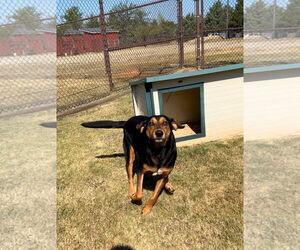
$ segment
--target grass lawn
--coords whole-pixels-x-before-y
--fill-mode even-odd
[[[113,154],[123,153],[122,144],[122,129],[87,129],[80,126],[81,122],[106,119],[117,120],[125,120],[133,115],[131,99],[129,94],[105,105],[58,119],[57,166],[57,217],[58,249],[109,249],[118,245],[126,245],[136,249],[146,250],[151,249],[243,249],[243,222],[242,218],[243,204],[242,194],[243,186],[243,139],[239,138],[223,141],[210,142],[191,147],[179,148],[178,160],[170,178],[176,190],[173,196],[162,193],[157,203],[150,214],[144,216],[140,216],[141,206],[131,204],[127,197],[127,180],[124,161],[123,157],[109,157]],[[144,203],[149,197],[152,191],[144,190]]]
[[[55,128],[49,128],[39,125],[42,123],[55,121],[56,113],[55,109],[9,117],[0,118],[1,149],[0,166],[0,249],[55,249],[56,243],[55,239],[56,233],[56,170],[55,166],[56,160],[56,132]]]
[[[299,249],[299,172],[300,160],[299,156],[300,138],[298,134],[298,136],[276,139],[261,140],[245,142],[244,149],[244,203],[244,237],[245,249]]]

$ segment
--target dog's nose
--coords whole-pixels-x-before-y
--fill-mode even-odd
[[[156,129],[155,134],[157,137],[162,137],[164,133],[163,132],[162,130],[157,130]]]

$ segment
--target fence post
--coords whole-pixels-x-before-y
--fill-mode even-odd
[[[105,65],[106,69],[107,77],[108,75],[109,85],[110,91],[112,91],[114,87],[113,80],[112,82],[112,77],[110,61],[108,43],[106,29],[105,18],[103,4],[103,0],[99,0],[99,5],[100,15],[99,19],[100,23],[101,34],[103,43],[103,48]]]
[[[196,2],[196,6],[195,4],[196,10],[196,65],[198,70],[202,69],[201,68],[201,59],[200,42],[200,5],[199,0],[195,0]]]
[[[200,59],[201,57],[200,62],[201,68],[204,69],[204,24],[205,26],[204,19],[204,0],[201,0],[201,28],[200,32],[201,40],[201,54]]]
[[[277,4],[277,0],[273,0],[273,9],[272,24],[272,30],[273,28],[272,34],[272,38],[276,38],[276,28],[275,30],[276,26],[276,12]]]
[[[183,32],[183,15],[182,0],[177,0],[177,10],[178,26],[177,30],[178,42],[179,63],[179,67],[182,68],[183,68],[184,62],[184,49]]]

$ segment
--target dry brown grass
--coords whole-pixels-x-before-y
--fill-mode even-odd
[[[108,95],[109,89],[108,80],[105,69],[103,53],[89,53],[85,54],[65,57],[59,57],[57,62],[58,66],[57,71],[57,93],[58,99],[57,103],[59,107],[97,96]],[[129,82],[148,76],[173,73],[178,69],[178,46],[175,41],[170,43],[133,48],[110,52],[111,65],[113,81],[115,85],[115,89],[126,88]],[[215,66],[227,64],[242,62],[242,39],[229,39],[231,40],[218,39],[220,40],[208,41],[205,46],[206,63]],[[185,66],[192,67],[196,65],[195,44],[195,40],[185,43]]]
[[[0,97],[1,103],[0,114],[2,110],[9,111],[13,106],[15,110],[21,109],[39,107],[46,105],[53,104],[55,99],[56,67],[55,61],[56,57],[55,53],[51,53],[47,54],[30,56],[4,57],[0,57]]]
[[[245,142],[244,153],[245,160],[244,167],[245,169],[244,174],[245,182],[244,197],[244,218],[245,227],[244,234],[245,249],[298,249],[299,235],[299,205],[297,204],[299,200],[299,172],[300,160],[299,155],[300,139],[299,135],[291,137],[263,140],[249,141]]]
[[[56,111],[54,109],[39,112],[10,117],[0,118],[1,147],[0,170],[0,222],[0,249],[55,249],[56,243],[56,172],[55,168],[56,160],[56,130],[53,128],[47,128],[40,125],[42,123],[55,121],[56,115]]]
[[[80,126],[80,122],[105,119],[124,120],[133,115],[130,95],[126,95],[118,100],[74,115],[59,119],[58,124],[58,163],[57,167],[58,189],[58,249],[107,249],[120,244],[128,245],[136,249],[241,249],[243,228],[242,217],[242,139],[238,138],[221,142],[212,142],[188,148],[180,148],[177,164],[171,176],[171,180],[176,189],[175,194],[171,196],[163,193],[151,213],[145,216],[140,215],[141,207],[130,203],[127,198],[127,183],[123,158],[108,156],[117,153],[122,153],[122,131],[118,129],[112,130],[98,129],[87,129]],[[150,191],[144,190],[144,202],[150,195]],[[107,158],[95,158],[100,155],[109,157]]]

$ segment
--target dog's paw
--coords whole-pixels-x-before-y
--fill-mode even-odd
[[[154,206],[148,205],[146,204],[141,211],[141,214],[144,215],[150,213],[153,207]]]
[[[175,191],[175,188],[171,185],[173,184],[167,183],[165,186],[165,190],[168,194],[172,195]]]
[[[136,194],[133,194],[131,197],[131,201],[133,204],[140,205],[142,204],[142,197],[137,197]]]

